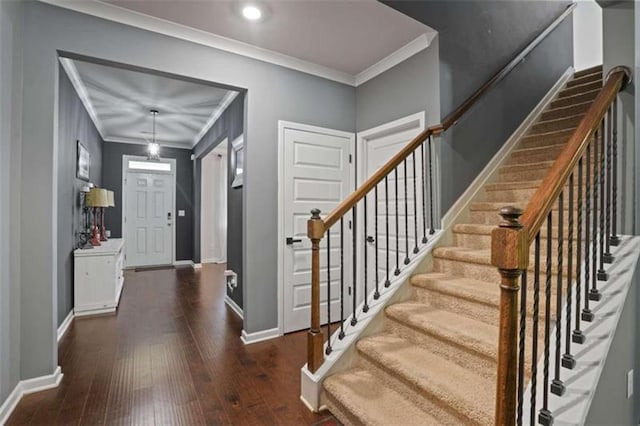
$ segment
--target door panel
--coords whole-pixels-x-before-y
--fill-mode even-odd
[[[124,235],[126,242],[125,246],[127,254],[126,263],[128,267],[172,264],[173,254],[173,176],[168,174],[140,173],[128,171],[125,181],[125,212]]]
[[[352,191],[349,158],[352,148],[352,138],[319,132],[298,130],[286,128],[284,132],[284,179],[283,183],[284,203],[284,237],[292,237],[301,241],[284,247],[284,331],[288,332],[308,328],[310,324],[311,280],[311,244],[307,237],[307,221],[313,208],[319,208],[325,216]],[[330,233],[331,255],[331,310],[332,322],[339,319],[340,267],[340,233],[338,224]],[[324,324],[327,320],[327,288],[328,284],[326,238],[321,241],[320,259],[321,265],[321,320]],[[351,283],[350,243],[350,233],[345,224],[345,282],[344,287],[345,305],[349,306],[349,287]]]

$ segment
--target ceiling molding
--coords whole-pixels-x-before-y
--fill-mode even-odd
[[[355,87],[373,78],[428,47],[437,34],[436,30],[425,33],[371,66],[354,76],[345,72],[263,48],[159,18],[147,15],[118,6],[96,0],[39,0],[41,2],[153,32],[258,60],[302,72]]]
[[[437,34],[437,32],[426,33],[421,35],[412,41],[371,66],[359,73],[355,77],[355,86],[358,86],[372,79],[411,57],[428,47]]]
[[[116,22],[210,47],[292,69],[349,85],[355,86],[355,76],[334,69],[249,44],[203,31],[113,5],[94,0],[75,1],[71,0],[38,0],[45,3]]]
[[[81,79],[73,61],[67,58],[59,57],[59,60],[78,96],[103,140],[106,140],[104,129],[97,115],[89,97],[86,87]]]
[[[108,136],[102,139],[106,142],[115,143],[121,143],[139,145],[144,145],[144,146],[148,145],[148,142],[137,139],[132,138],[112,137]],[[175,148],[179,149],[192,150],[192,147],[186,144],[182,144],[166,142],[158,142],[161,148],[165,147],[168,148]]]
[[[192,142],[192,148],[196,146],[199,141],[201,140],[227,108],[233,101],[237,96],[240,92],[230,91],[225,97],[221,103],[212,114],[205,125],[198,134],[197,134]]]

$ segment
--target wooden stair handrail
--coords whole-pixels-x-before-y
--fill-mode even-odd
[[[519,64],[526,58],[528,54],[548,36],[559,24],[563,22],[566,17],[571,14],[577,5],[575,2],[571,4],[551,23],[526,46],[522,51],[497,72],[484,84],[463,103],[455,110],[445,117],[442,122],[442,126],[445,131],[452,126],[470,109],[471,109],[482,96],[503,79]]]
[[[323,220],[325,229],[329,228],[334,224],[379,183],[399,165],[416,149],[431,136],[439,134],[442,130],[441,126],[433,126],[424,130],[398,152],[369,178],[347,197],[328,215]]]
[[[631,71],[626,67],[616,67],[609,73],[605,84],[571,136],[551,168],[547,173],[538,189],[529,202],[521,218],[521,223],[526,234],[530,245],[542,226],[552,208],[553,204],[557,199],[568,181],[571,174],[584,154],[590,138],[599,126],[604,116],[620,90],[624,88],[631,78]]]

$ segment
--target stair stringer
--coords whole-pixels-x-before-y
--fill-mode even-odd
[[[312,412],[318,412],[325,408],[322,381],[331,375],[350,369],[358,364],[359,358],[355,344],[361,339],[381,332],[385,329],[386,319],[384,310],[387,306],[409,300],[413,297],[415,291],[409,279],[417,273],[424,273],[433,270],[433,249],[452,244],[454,239],[453,228],[455,224],[462,223],[470,218],[470,207],[473,202],[487,201],[484,189],[486,184],[495,182],[498,178],[500,167],[506,164],[512,151],[516,149],[520,140],[557,96],[574,74],[573,67],[569,67],[565,72],[529,114],[469,186],[463,194],[442,218],[441,222],[442,228],[432,235],[428,243],[401,271],[400,275],[392,278],[390,287],[385,292],[380,284],[381,297],[375,302],[370,294],[368,298],[370,309],[366,314],[362,312],[364,302],[360,303],[356,311],[358,322],[355,326],[350,326],[351,315],[345,319],[345,336],[343,340],[339,340],[335,337],[337,333],[331,336],[333,347],[332,353],[325,356],[325,361],[314,374],[309,371],[306,364],[301,370],[301,400]],[[434,143],[439,143],[439,137]],[[496,216],[496,226],[499,221]]]

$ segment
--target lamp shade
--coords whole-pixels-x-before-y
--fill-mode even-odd
[[[108,199],[107,190],[102,188],[92,188],[87,194],[85,198],[85,205],[88,207],[109,207]]]
[[[107,193],[108,203],[108,207],[115,207],[114,191],[108,190]]]

